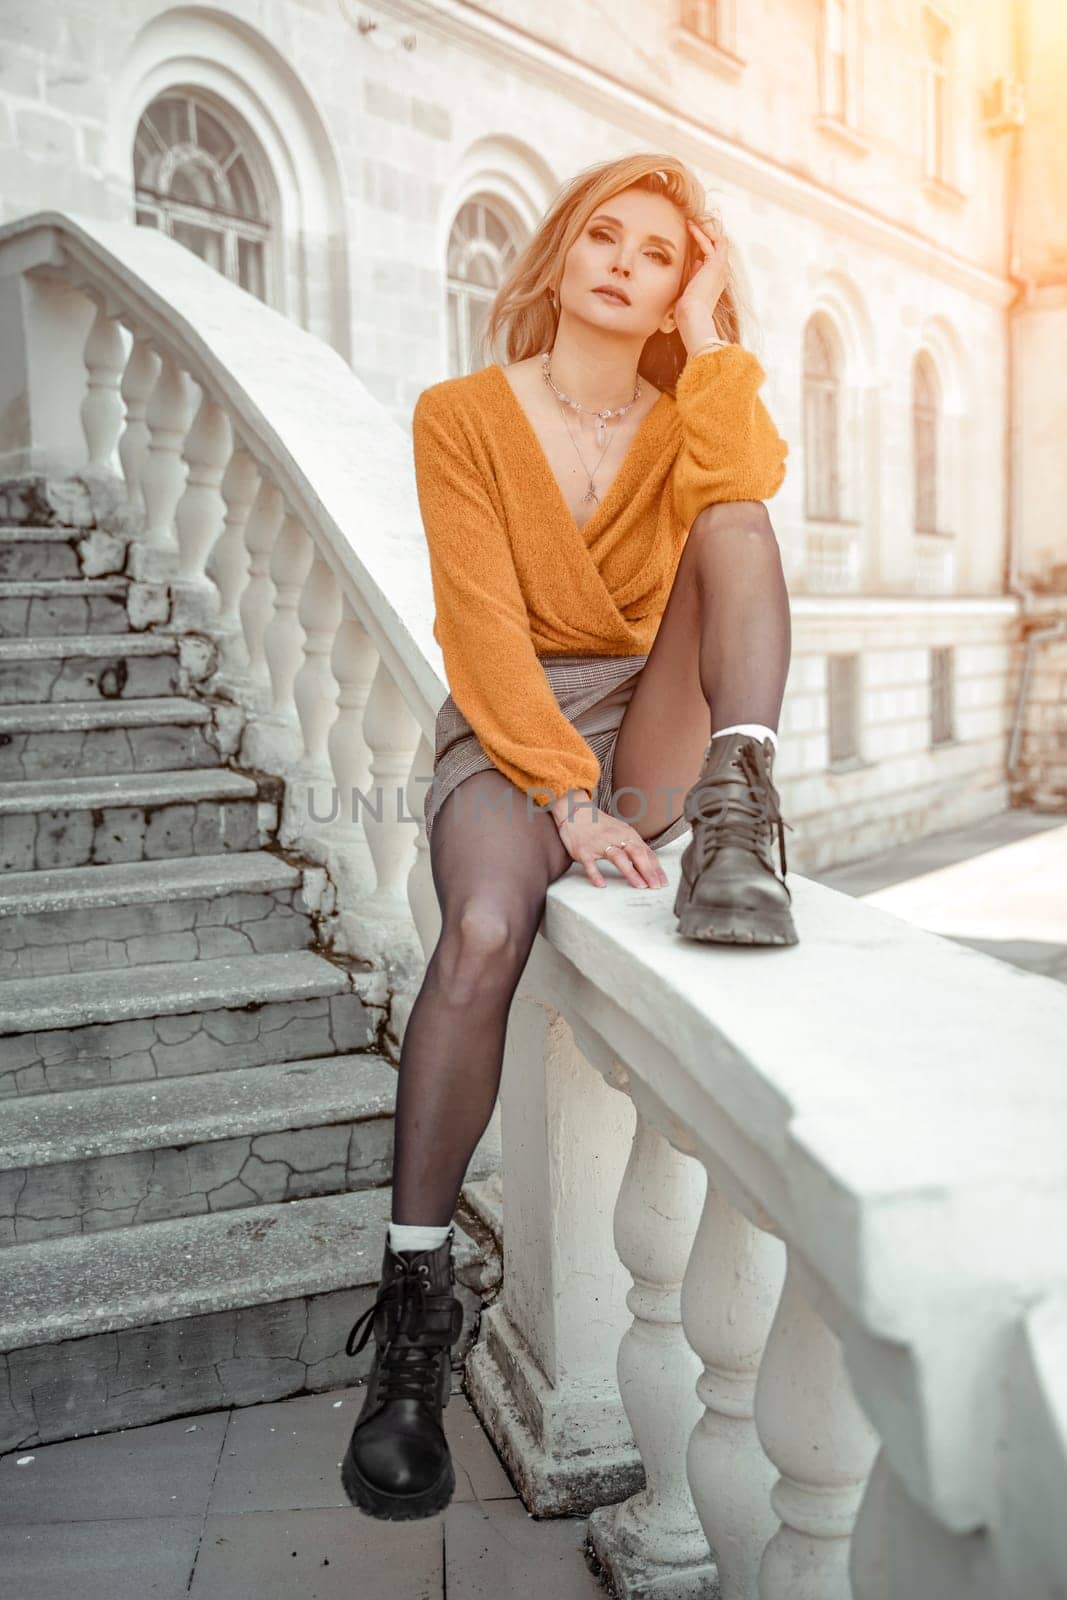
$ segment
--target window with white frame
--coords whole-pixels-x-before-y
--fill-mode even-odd
[[[916,532],[935,533],[939,532],[938,479],[939,473],[938,444],[940,401],[937,373],[929,353],[921,350],[913,362],[912,383],[912,412],[914,499],[914,528]]]
[[[723,48],[725,44],[726,24],[725,12],[726,0],[682,0],[680,20],[681,27],[707,43]]]
[[[274,302],[272,248],[276,231],[272,218],[278,211],[274,184],[262,151],[232,110],[193,91],[175,89],[158,96],[143,113],[136,132],[133,155],[136,222],[158,229],[186,246],[228,278],[265,301]]]
[[[479,197],[464,202],[453,223],[447,247],[447,311],[449,373],[453,376],[467,375],[481,359],[481,337],[484,321],[505,273],[521,244],[518,222],[493,198]]]
[[[858,122],[860,26],[859,0],[823,0],[821,22],[821,114],[832,121],[854,127]]]
[[[931,745],[951,742],[954,738],[954,654],[953,647],[932,647],[930,654],[930,697]]]
[[[948,183],[948,114],[951,26],[949,19],[939,8],[925,4],[922,9],[923,49],[923,149],[924,171],[927,178]]]
[[[828,319],[821,313],[810,319],[805,330],[803,352],[803,429],[805,484],[805,515],[812,521],[841,521],[840,469],[839,464],[841,422],[841,362],[836,338]]]
[[[831,765],[860,759],[860,674],[858,653],[827,655],[828,718],[829,760]]]

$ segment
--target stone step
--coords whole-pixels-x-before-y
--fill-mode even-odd
[[[85,530],[49,527],[0,527],[0,579],[34,581],[80,577],[82,572],[78,554],[79,541],[85,536]]]
[[[353,972],[309,950],[210,961],[166,962],[128,968],[3,981],[0,985],[0,1095],[31,1094],[232,1069],[374,1047],[385,1007],[362,996],[365,990],[376,996],[375,975]]]
[[[50,581],[0,581],[0,639],[103,633],[115,634],[128,630],[130,624],[126,607],[127,579],[123,577],[100,578],[57,578]]]
[[[396,1073],[385,1057],[369,1052],[310,1059],[153,1083],[127,1084],[21,1098],[5,1107],[0,1136],[0,1246],[376,1186],[390,1182]]]
[[[4,874],[0,879],[0,979],[80,972],[168,961],[216,960],[225,957],[307,948],[315,938],[310,914],[320,904],[324,875],[319,867],[299,867],[268,851],[255,850],[222,856],[200,856]]]
[[[0,1306],[0,1452],[230,1406],[241,1406],[358,1382],[369,1372],[375,1354],[373,1337],[356,1358],[344,1355],[348,1330],[377,1297],[392,1191],[384,1187],[19,1245],[4,1251]],[[453,1374],[460,1374],[475,1333],[481,1295],[466,1284],[484,1280],[488,1251],[456,1222],[453,1255],[457,1276],[454,1292],[464,1305],[464,1329],[451,1351]]]
[[[108,576],[121,573],[125,565],[128,541],[125,537],[89,527],[41,526],[29,525],[0,526],[0,580],[26,582]]]
[[[214,765],[222,758],[216,735],[214,708],[210,702],[175,696],[121,700],[89,700],[78,702],[0,705],[0,780],[186,769]],[[227,706],[227,725],[230,730],[235,722]],[[228,747],[234,743],[231,730]]]
[[[55,637],[0,640],[0,705],[81,701],[92,699],[107,700],[175,694],[181,682],[178,640],[174,634],[134,633],[126,634],[84,634]]]
[[[0,870],[21,871],[195,855],[211,855],[259,848],[273,838],[277,825],[281,782],[267,773],[253,776],[225,768],[60,778],[52,777],[0,783]]]
[[[124,482],[118,476],[75,473],[55,476],[39,471],[0,478],[0,524],[60,525],[79,528],[97,526],[139,526],[141,521],[130,511]]]

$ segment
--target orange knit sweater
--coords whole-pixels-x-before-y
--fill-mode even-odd
[[[413,412],[413,447],[418,499],[428,545],[436,612],[433,633],[441,648],[450,691],[494,765],[540,806],[576,787],[592,792],[601,771],[597,757],[559,708],[537,655],[570,654],[617,656],[648,653],[654,641],[688,531],[701,508],[720,501],[769,500],[783,483],[787,449],[757,393],[766,373],[753,353],[737,344],[708,350],[685,362],[673,399],[665,391],[646,414],[607,493],[580,530],[575,523],[528,418],[498,364],[432,385],[420,392]]]

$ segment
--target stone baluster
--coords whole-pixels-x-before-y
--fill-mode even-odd
[[[181,453],[193,413],[192,382],[168,355],[163,355],[158,377],[148,402],[146,417],[149,433],[149,447],[142,478],[146,515],[144,542],[134,553],[142,557],[136,577],[172,577],[177,565],[177,544],[174,533],[175,512],[185,485],[186,469]]]
[[[703,1167],[677,1150],[643,1117],[638,1103],[634,1137],[614,1213],[614,1235],[617,1253],[634,1280],[625,1300],[634,1320],[621,1339],[617,1362],[619,1389],[645,1471],[646,1486],[622,1502],[593,1510],[588,1527],[594,1550],[620,1595],[653,1594],[661,1587],[673,1596],[708,1594],[715,1568],[686,1478],[686,1446],[700,1412],[694,1387],[701,1364],[685,1338],[680,1315],[681,1286],[706,1184]]]
[[[426,781],[432,770],[433,746],[424,733],[419,742],[409,775],[405,798],[408,813],[416,819],[414,856],[407,880],[407,895],[409,908],[425,962],[431,955],[439,937],[442,918],[432,875],[423,809],[428,785]],[[398,1045],[402,1044],[407,1025],[418,991],[417,984],[413,983],[394,993],[390,1015],[391,1028]],[[471,1160],[472,1170],[483,1170],[485,1165],[484,1145],[489,1141],[495,1150],[499,1150],[500,1124],[500,1108],[498,1100]]]
[[[302,660],[305,635],[298,614],[299,597],[314,556],[311,538],[296,515],[287,512],[270,557],[270,576],[274,586],[273,612],[263,632],[263,646],[271,683],[270,709],[257,717],[247,726],[241,748],[242,761],[282,775],[298,759],[302,743],[293,696],[293,685]]]
[[[121,382],[121,393],[125,406],[126,423],[119,442],[119,456],[131,508],[144,509],[143,474],[149,446],[150,434],[146,419],[148,401],[159,376],[160,357],[134,330],[132,346]]]
[[[425,803],[433,772],[434,748],[432,739],[424,734],[420,740],[410,774],[406,798],[408,811],[417,819],[414,861],[409,873],[407,888],[409,906],[427,961],[435,947],[440,933],[441,915],[430,864],[430,853],[425,824]]]
[[[91,469],[105,471],[110,468],[123,423],[124,413],[121,385],[126,364],[126,346],[119,323],[105,311],[103,305],[97,304],[96,313],[85,346],[84,357],[87,374],[87,387],[81,403],[80,415],[88,452],[88,464]]]
[[[239,600],[248,575],[249,559],[244,536],[260,479],[254,460],[246,450],[237,447],[232,453],[221,483],[221,492],[225,507],[223,531],[210,550],[205,569],[219,595],[219,608],[214,627],[220,654],[218,682],[234,688],[248,670],[248,651],[244,639],[239,610]]]
[[[412,764],[423,733],[383,660],[379,661],[363,716],[363,734],[370,751],[370,782],[361,820],[374,868],[374,888],[355,910],[364,954],[385,964],[396,986],[406,988],[421,978],[424,962],[407,899],[407,879],[414,855],[415,823],[407,814],[406,795]]]
[[[224,525],[226,509],[220,486],[233,449],[233,431],[224,408],[204,394],[183,452],[188,471],[185,489],[177,507],[175,519],[179,558],[176,586],[185,597],[185,615],[181,620],[191,626],[215,624],[219,609],[219,596],[204,567]]]
[[[879,1440],[854,1397],[838,1339],[812,1306],[801,1266],[790,1249],[783,1291],[770,1331],[756,1387],[755,1420],[762,1446],[780,1474],[771,1491],[771,1506],[782,1522],[765,1547],[759,1574],[759,1600],[852,1600],[849,1572],[850,1536]]]
[[[327,733],[327,746],[338,812],[330,827],[326,864],[333,882],[338,886],[338,902],[343,907],[356,907],[374,888],[374,866],[368,849],[357,795],[366,793],[370,785],[370,752],[364,736],[364,713],[379,661],[378,649],[346,598],[342,594],[342,619],[335,633],[330,662],[331,672],[338,685],[336,717]],[[348,929],[343,916],[338,941],[354,952],[349,936],[358,933],[358,917]]]
[[[299,599],[298,616],[305,635],[303,658],[294,679],[293,694],[302,736],[302,751],[287,786],[281,837],[283,844],[296,846],[320,863],[327,858],[330,831],[335,824],[335,794],[328,747],[328,732],[337,715],[338,685],[330,665],[330,657],[343,612],[341,587],[331,567],[316,550]]]
[[[765,1546],[779,1524],[769,1497],[777,1473],[762,1449],[754,1421],[756,1387],[762,1354],[780,1297],[785,1265],[784,1247],[777,1238],[755,1227],[727,1198],[710,1178],[682,1289],[681,1311],[686,1337],[704,1366],[695,1389],[704,1409],[689,1439],[687,1454],[688,1482],[709,1546],[715,1555],[722,1600],[758,1600],[760,1564]]]
[[[483,1313],[479,1337],[465,1365],[468,1391],[535,1515],[589,1512],[641,1488],[642,1466],[619,1391],[614,1358],[633,1319],[625,1300],[633,1284],[613,1236],[614,1219],[633,1142],[634,1106],[613,1054],[591,1029],[581,1029],[576,1006],[567,1020],[552,1007],[544,982],[558,960],[547,939],[537,939],[519,985],[509,1018],[500,1095],[500,1149],[485,1153],[503,1175],[503,1285],[501,1295]],[[489,1173],[472,1157],[464,1193]]]
[[[413,863],[408,874],[407,891],[409,909],[421,944],[424,960],[428,961],[436,946],[441,930],[442,916],[431,867],[430,848],[425,822],[425,806],[433,775],[435,751],[433,736],[424,733],[419,742],[409,775],[406,797],[407,810],[416,820]],[[487,1160],[486,1151],[493,1150],[499,1159],[500,1131],[500,1103],[498,1099],[478,1147],[479,1165],[484,1170]],[[413,988],[395,995],[391,1014],[395,1036],[402,1043],[408,1019],[417,991]],[[501,1188],[498,1172],[495,1176],[496,1189]]]
[[[274,609],[274,584],[270,574],[271,556],[285,517],[284,497],[269,479],[264,478],[260,484],[245,530],[245,542],[249,558],[248,580],[240,599],[239,608],[247,659],[244,697],[250,709],[257,712],[265,711],[270,699],[270,677],[264,645],[264,637]]]

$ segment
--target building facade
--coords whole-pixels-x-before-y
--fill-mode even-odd
[[[140,0],[95,10],[63,0],[14,1],[0,14],[0,216],[53,208],[131,218],[168,232],[260,298],[333,344],[402,426],[424,386],[483,364],[478,334],[502,272],[564,181],[578,168],[639,147],[673,151],[693,164],[723,218],[755,317],[744,334],[768,372],[763,395],[790,447],[787,479],[771,508],[794,606],[793,656],[776,767],[791,834],[790,866],[815,868],[1001,809],[1012,794],[1008,768],[1058,748],[1055,640],[1031,653],[1046,722],[1016,726],[1027,634],[1062,613],[1067,541],[1060,517],[1067,477],[1067,312],[1063,145],[1055,139],[1067,30],[1050,0],[759,0],[623,0],[608,10],[591,3],[443,0],[270,0],[193,9]]]

